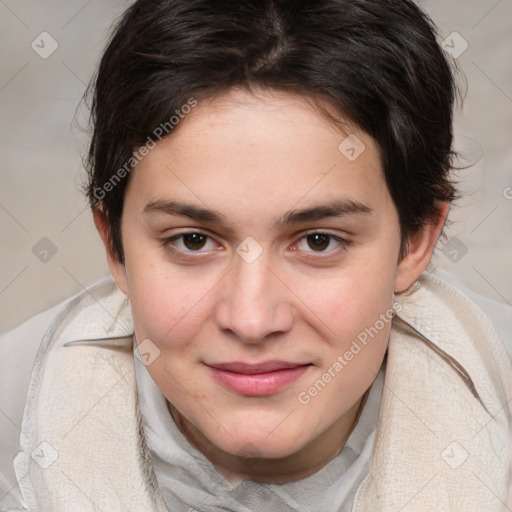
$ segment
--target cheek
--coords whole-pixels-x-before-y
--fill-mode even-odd
[[[178,273],[169,266],[149,263],[146,252],[146,257],[132,253],[130,258],[127,251],[127,267],[129,294],[133,317],[135,332],[137,340],[150,339],[163,351],[176,350],[187,344],[189,339],[193,338],[196,329],[201,325],[206,314],[207,301],[204,299],[215,284],[215,279]]]
[[[386,313],[392,306],[395,270],[395,266],[391,264],[367,263],[361,261],[356,265],[352,265],[333,274],[305,283],[305,295],[307,299],[306,303],[324,323],[329,338],[344,340],[355,337],[366,328],[371,326],[379,319],[380,315]]]
[[[202,324],[201,320],[204,315],[204,304],[200,304],[201,290],[196,290],[174,283],[172,287],[157,281],[145,280],[132,287],[131,304],[137,339],[149,338],[163,350],[177,349],[182,345],[186,344],[188,339],[194,336],[196,328]]]
[[[322,295],[323,309],[320,303],[316,306],[319,311],[323,311],[328,329],[320,367],[298,396],[300,404],[308,403],[317,411],[323,427],[335,421],[355,403],[369,387],[378,374],[387,347],[393,314],[393,277],[386,277],[375,282],[365,274],[354,273],[349,277],[339,279],[338,286],[333,286],[329,292]]]
[[[385,353],[391,326],[395,267],[392,257],[380,259],[376,258],[365,260],[361,259],[320,284],[316,283],[310,290],[309,297],[316,297],[315,302],[311,303],[311,309],[318,313],[325,327],[327,345],[323,352],[322,367],[315,377],[332,382],[315,404],[319,407],[328,407],[333,397],[344,397],[343,401],[338,400],[340,408],[354,402],[368,387],[377,375]],[[338,409],[332,413],[338,414]]]

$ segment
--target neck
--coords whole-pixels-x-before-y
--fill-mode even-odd
[[[348,411],[325,431],[301,449],[294,453],[282,458],[260,458],[242,457],[230,454],[218,448],[168,402],[168,407],[175,422],[182,433],[215,467],[222,474],[232,483],[236,483],[241,480],[255,480],[263,482],[283,483],[307,477],[318,471],[340,453],[358,421],[363,407],[368,395],[368,390]]]

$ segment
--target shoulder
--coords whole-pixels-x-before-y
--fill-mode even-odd
[[[10,413],[10,418],[16,425],[20,425],[22,412],[19,406],[26,394],[31,372],[42,338],[55,317],[67,305],[68,299],[34,316],[20,325],[0,336],[0,407],[5,413]]]
[[[456,276],[440,269],[436,269],[433,274],[445,282],[461,291],[469,299],[485,314],[492,324],[499,336],[504,346],[510,361],[512,365],[512,306],[489,298],[479,294],[472,290],[461,282]]]
[[[16,452],[20,450],[19,440],[26,396],[34,363],[42,339],[55,316],[66,306],[68,299],[32,317],[20,325],[0,336],[0,412],[0,430],[2,434],[0,441],[0,493],[3,497],[0,503],[0,508],[19,506],[19,498],[17,494],[16,479],[12,465],[12,460]],[[3,495],[12,489],[8,496]]]
[[[19,442],[27,396],[35,364],[44,348],[46,338],[53,332],[65,329],[77,337],[81,334],[98,336],[101,331],[105,332],[103,324],[109,322],[103,318],[112,312],[103,309],[104,303],[109,306],[115,296],[118,303],[121,295],[111,278],[102,280],[75,296],[71,297],[32,317],[20,325],[0,336],[0,413],[0,431],[2,435],[0,439],[0,510],[5,510],[11,507],[19,507],[21,502],[13,466],[13,459],[16,453],[21,450]]]

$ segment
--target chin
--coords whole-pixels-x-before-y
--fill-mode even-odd
[[[273,459],[284,458],[297,452],[307,444],[303,429],[299,432],[295,433],[282,430],[277,435],[277,429],[272,433],[272,429],[263,432],[261,429],[254,429],[254,426],[245,429],[238,427],[240,435],[233,434],[232,436],[227,435],[221,439],[210,439],[218,448],[232,455],[240,457],[261,458],[266,458]],[[278,421],[273,428],[280,423]],[[267,432],[271,431],[270,436]]]

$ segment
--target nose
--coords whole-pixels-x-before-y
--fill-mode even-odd
[[[249,263],[237,256],[233,269],[223,281],[221,296],[216,309],[216,320],[219,328],[246,343],[255,344],[284,333],[290,330],[293,324],[293,305],[291,301],[293,294],[278,276],[276,271],[270,268],[268,259],[262,255],[255,262]]]

